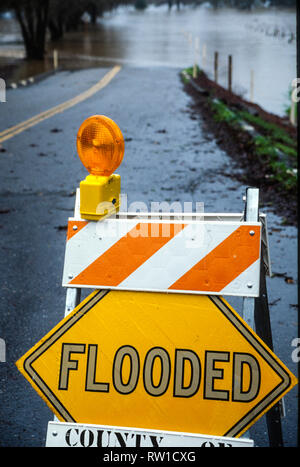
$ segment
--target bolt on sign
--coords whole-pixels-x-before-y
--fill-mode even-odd
[[[70,287],[107,288],[111,289],[204,294],[218,294],[255,297],[259,295],[259,279],[261,232],[261,222],[230,222],[189,220],[180,221],[129,219],[122,220],[111,218],[97,223],[69,218],[63,277],[63,286]]]
[[[61,421],[112,426],[135,427],[158,430],[206,434],[216,436],[239,437],[297,383],[296,378],[222,297],[187,294],[174,294],[114,290],[110,291],[95,291],[87,298],[17,362],[18,368]]]

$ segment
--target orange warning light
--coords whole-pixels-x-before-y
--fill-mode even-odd
[[[102,115],[95,115],[86,119],[81,125],[78,131],[77,138],[77,149],[80,160],[89,172],[85,179],[80,182],[80,214],[83,219],[94,220],[98,220],[105,216],[118,211],[120,206],[120,194],[121,184],[120,175],[113,173],[121,163],[124,155],[124,139],[120,129],[114,121],[107,117]]]
[[[122,161],[124,154],[124,139],[120,129],[114,121],[107,117],[102,115],[95,115],[86,119],[81,125],[78,131],[77,138],[77,149],[80,160],[86,168],[92,175],[103,176],[109,176],[118,168]]]

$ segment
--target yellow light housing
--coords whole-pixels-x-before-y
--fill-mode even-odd
[[[90,220],[96,220],[106,215],[119,209],[120,185],[120,176],[112,173],[119,167],[123,159],[124,153],[124,139],[120,129],[114,121],[107,117],[102,115],[96,115],[88,118],[82,123],[78,131],[77,138],[77,149],[80,160],[90,173],[85,180],[80,183],[80,209],[81,217]]]

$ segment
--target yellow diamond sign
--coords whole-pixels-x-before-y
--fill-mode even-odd
[[[244,432],[274,404],[297,383],[297,379],[239,316],[222,297],[123,291],[96,291],[87,298],[17,362],[17,366],[61,421],[142,428],[237,437]]]

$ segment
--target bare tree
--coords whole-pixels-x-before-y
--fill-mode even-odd
[[[44,56],[45,50],[46,30],[48,21],[49,5],[49,0],[12,0],[11,5],[15,11],[16,17],[20,25],[23,37],[26,53],[26,57],[30,59],[42,59]]]

